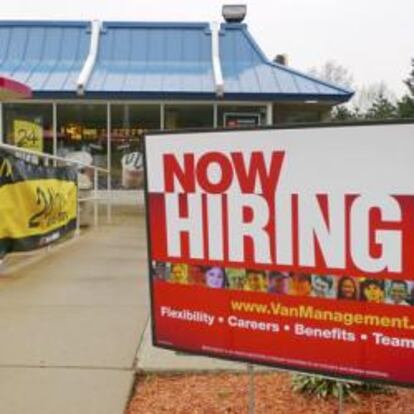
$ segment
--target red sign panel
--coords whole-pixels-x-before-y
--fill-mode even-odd
[[[414,383],[411,367],[414,356],[414,188],[411,182],[414,171],[409,155],[414,151],[414,124],[387,124],[383,125],[244,131],[159,135],[146,137],[147,209],[150,250],[153,329],[154,346],[347,378],[354,378],[406,385]]]

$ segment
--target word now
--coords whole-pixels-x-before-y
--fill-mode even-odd
[[[209,152],[204,154],[196,161],[193,153],[187,153],[183,155],[183,164],[181,165],[174,154],[163,154],[165,192],[176,192],[180,191],[188,193],[195,193],[198,186],[203,192],[214,194],[227,192],[235,181],[242,193],[251,193],[255,191],[256,183],[260,184],[261,193],[275,193],[284,157],[284,152],[276,151],[271,153],[271,158],[268,167],[263,152],[252,152],[248,164],[242,152],[233,152],[228,155],[218,152]]]

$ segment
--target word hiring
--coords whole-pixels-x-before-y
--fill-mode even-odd
[[[210,260],[235,263],[335,268],[339,269],[356,268],[365,272],[402,271],[402,213],[399,201],[390,195],[354,194],[327,194],[291,193],[285,188],[277,193],[279,181],[286,156],[283,151],[274,151],[266,157],[262,152],[243,153],[239,152],[224,153],[218,152],[209,152],[197,157],[191,153],[185,153],[179,160],[175,154],[163,154],[166,248],[168,257]]]

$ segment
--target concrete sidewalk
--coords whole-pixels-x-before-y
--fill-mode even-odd
[[[135,372],[163,372],[221,370],[246,370],[246,365],[187,355],[155,348],[151,345],[146,239],[144,214],[135,206],[115,206],[114,211],[114,223],[87,232],[76,241],[56,249],[25,269],[0,278],[0,414],[123,414],[132,389]]]
[[[49,255],[27,269],[0,279],[0,413],[5,414],[73,414],[120,414],[124,411],[134,379],[136,355],[148,316],[149,303],[148,299],[146,245],[144,218],[134,207],[121,209],[115,212],[116,225],[102,227],[88,232],[77,241]]]
[[[147,373],[154,373],[158,374],[169,373],[177,373],[186,371],[195,372],[203,372],[210,371],[214,372],[223,371],[231,371],[244,372],[247,368],[246,364],[207,357],[204,357],[166,350],[158,348],[152,346],[151,331],[151,324],[149,319],[144,332],[142,342],[139,348],[137,359],[137,371]]]

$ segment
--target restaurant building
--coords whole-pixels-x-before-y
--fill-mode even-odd
[[[235,18],[221,24],[199,23],[160,23],[77,21],[0,21],[0,75],[6,76],[28,85],[32,90],[32,100],[0,103],[0,137],[4,142],[63,156],[77,152],[90,155],[90,160],[93,164],[111,169],[111,184],[113,188],[129,188],[134,186],[125,179],[125,170],[130,163],[138,165],[143,133],[148,130],[171,130],[185,128],[212,128],[271,125],[292,122],[322,121],[334,105],[348,101],[353,91],[320,80],[268,59],[250,34],[247,26]]]

